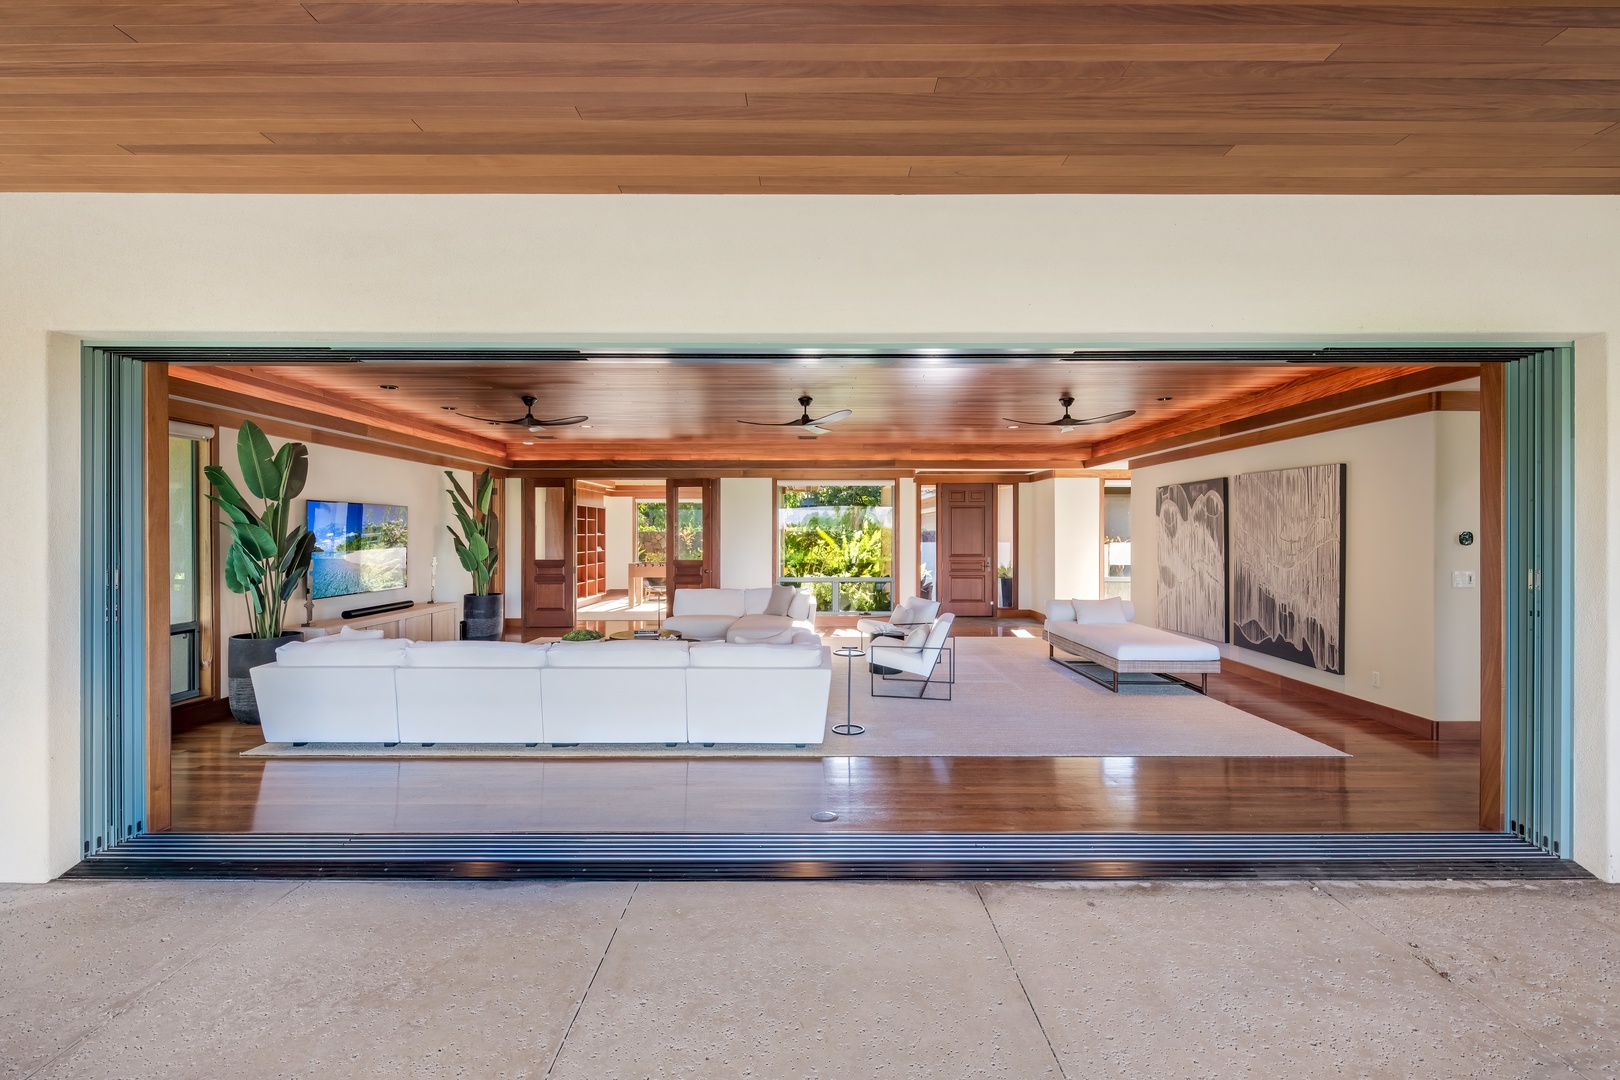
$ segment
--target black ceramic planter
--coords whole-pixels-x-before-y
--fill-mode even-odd
[[[1007,609],[1013,608],[1012,589],[1012,578],[999,578],[1000,600],[1000,607]]]
[[[501,640],[504,628],[503,594],[491,594],[482,596],[466,594],[463,601],[464,639],[469,640]]]
[[[290,641],[302,640],[302,634],[286,633],[276,638],[257,638],[246,635],[233,636],[228,643],[227,672],[227,687],[230,710],[234,718],[242,724],[257,725],[261,722],[250,674],[252,668],[276,662],[275,650]]]

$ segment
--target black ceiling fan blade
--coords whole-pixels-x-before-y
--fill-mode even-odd
[[[1004,422],[1032,427],[1037,426],[1054,426],[1071,425],[1079,422],[1067,418],[1051,421],[1040,422],[1024,421],[1003,417]]]
[[[481,422],[505,425],[526,425],[532,422],[532,417],[528,416],[512,419],[503,419],[483,418],[463,413],[458,410],[453,410],[456,415]]]
[[[1136,410],[1124,410],[1116,412],[1097,416],[1092,418],[1057,421],[1052,423],[1066,423],[1072,425],[1086,425],[1108,423],[1124,419],[1136,414]]]
[[[769,422],[762,422],[743,420],[739,420],[736,422],[751,426],[774,427],[780,427],[801,426],[805,422],[799,418],[791,421],[777,423]]]
[[[812,420],[808,418],[808,415],[799,422],[806,426],[819,425],[839,422],[848,418],[853,415],[853,411],[849,409],[841,409]]]
[[[589,416],[581,415],[555,419],[529,419],[528,424],[531,430],[538,428],[570,426],[584,423],[589,420]]]

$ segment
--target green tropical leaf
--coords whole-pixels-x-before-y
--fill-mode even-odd
[[[491,508],[485,516],[484,531],[488,545],[489,555],[492,564],[498,556],[500,533],[500,519],[495,509]]]
[[[207,497],[210,501],[223,510],[230,519],[232,527],[252,524],[257,524],[256,519],[240,507],[210,492]]]
[[[255,593],[257,584],[263,579],[262,567],[247,555],[240,544],[233,544],[228,550],[225,566],[225,573],[227,588],[234,593]]]
[[[479,565],[485,564],[490,554],[487,542],[481,532],[475,532],[467,538],[466,545],[471,555]]]
[[[477,508],[480,514],[487,514],[490,510],[494,489],[494,481],[491,471],[487,469],[477,476],[477,491],[478,497]]]
[[[459,536],[455,534],[454,530],[447,526],[447,531],[451,533],[456,554],[464,569],[473,573],[477,567],[477,562],[473,560],[470,552]]]
[[[250,521],[258,522],[258,515],[242,495],[227,472],[221,466],[209,465],[204,468],[204,474],[217,493],[220,501],[236,508]]]
[[[295,499],[303,492],[307,479],[309,467],[309,456],[307,448],[303,443],[290,443],[283,447],[291,446],[292,450],[285,471],[282,498],[288,501]]]
[[[278,571],[293,578],[295,582],[306,574],[309,568],[316,540],[314,534],[304,528],[294,534],[293,543],[287,547],[278,564]]]
[[[249,557],[259,561],[274,559],[277,555],[277,543],[271,533],[261,525],[249,523],[235,526],[236,539],[241,548]]]
[[[237,444],[239,466],[249,491],[254,495],[265,500],[274,499],[281,489],[281,478],[270,443],[262,431],[251,421],[245,421],[239,430]]]
[[[458,506],[464,505],[470,509],[474,503],[451,470],[445,470],[445,474],[453,486],[452,497]]]

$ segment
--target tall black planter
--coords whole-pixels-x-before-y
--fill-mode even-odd
[[[1000,607],[1007,609],[1013,608],[1012,589],[1012,578],[999,578],[1000,600]]]
[[[275,651],[284,644],[303,639],[299,633],[285,633],[277,638],[255,638],[248,635],[237,635],[228,640],[227,687],[231,715],[242,724],[257,725],[261,722],[250,674],[252,668],[276,662]]]
[[[483,640],[496,641],[501,639],[504,628],[503,594],[491,594],[482,596],[466,594],[463,601],[464,639],[469,640]]]

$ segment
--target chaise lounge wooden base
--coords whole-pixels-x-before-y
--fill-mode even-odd
[[[1043,634],[1049,646],[1049,658],[1118,694],[1120,674],[1151,674],[1207,695],[1207,675],[1220,672],[1220,659],[1205,660],[1147,659],[1121,659],[1049,631]],[[1087,665],[1102,668],[1111,673],[1111,679],[1104,679],[1089,669]],[[1076,659],[1058,658],[1054,653],[1060,649]],[[1199,675],[1197,684],[1183,676]]]

